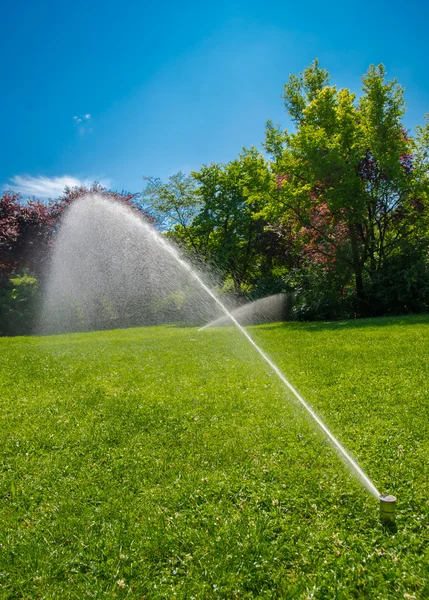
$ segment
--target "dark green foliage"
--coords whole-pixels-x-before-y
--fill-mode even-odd
[[[14,276],[10,278],[0,278],[0,335],[27,335],[32,333],[37,316],[38,294],[38,282],[36,278],[27,274]]]
[[[367,290],[370,313],[375,315],[425,312],[429,310],[429,263],[427,259],[427,249],[414,246],[407,246],[387,258],[384,263],[382,269],[373,274],[372,278],[368,277]]]
[[[321,265],[313,265],[313,266],[290,273],[290,282],[295,284],[296,296],[292,312],[292,317],[302,321],[351,318],[356,316],[357,308],[356,295],[353,286],[348,285],[349,279],[345,274],[337,270],[326,271]]]

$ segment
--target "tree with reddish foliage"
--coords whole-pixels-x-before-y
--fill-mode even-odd
[[[13,251],[19,237],[18,214],[19,216],[21,208],[20,203],[20,196],[11,192],[5,192],[0,199],[0,275],[5,275],[12,271],[15,266],[12,259]]]
[[[36,199],[25,201],[19,194],[12,192],[4,192],[0,199],[0,335],[7,334],[25,333],[31,331],[31,322],[37,302],[38,281],[42,281],[48,270],[49,259],[63,214],[72,203],[82,197],[93,194],[97,194],[130,207],[148,220],[154,221],[138,202],[137,194],[111,192],[96,183],[89,188],[84,187],[66,188],[62,197],[46,204]]]
[[[327,268],[336,264],[341,259],[340,256],[347,240],[347,230],[342,219],[330,211],[326,203],[319,203],[315,202],[314,206],[309,212],[308,219],[296,233],[295,239],[301,241],[302,251],[305,258],[314,264],[323,265]]]
[[[20,195],[12,192],[5,192],[0,199],[0,276],[8,276],[18,270],[25,268],[39,272],[38,262],[35,258],[35,250],[42,248],[46,243],[54,224],[54,219],[49,206],[37,200],[31,200],[24,204]]]
[[[84,186],[77,186],[72,188],[66,187],[62,196],[50,204],[50,210],[53,217],[57,223],[68,206],[78,199],[88,195],[95,194],[121,203],[137,211],[147,218],[151,219],[148,214],[138,203],[139,194],[134,194],[127,192],[118,193],[120,192],[111,191],[96,182],[88,188]]]
[[[93,194],[99,195],[121,203],[140,213],[147,219],[152,219],[137,202],[138,195],[124,192],[120,193],[110,191],[96,183],[89,188],[83,186],[65,189],[63,196],[46,204],[36,199],[25,202],[20,195],[13,192],[5,192],[0,200],[0,272],[3,276],[7,276],[17,271],[27,270],[39,277],[43,274],[63,214],[71,204],[81,197]]]

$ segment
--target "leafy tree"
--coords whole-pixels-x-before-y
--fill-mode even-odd
[[[20,194],[12,192],[5,192],[0,199],[0,275],[8,276],[15,272],[27,270],[39,277],[43,274],[63,213],[71,203],[86,195],[95,193],[122,203],[128,206],[150,218],[141,205],[136,204],[137,194],[111,192],[96,183],[89,188],[84,187],[66,188],[64,194],[59,199],[44,203],[35,199],[24,201]]]
[[[7,192],[2,195],[0,202],[0,271],[3,275],[13,270],[14,266],[14,251],[19,235],[18,216],[20,213],[19,195]]]
[[[38,272],[43,261],[40,250],[46,243],[54,222],[50,207],[39,201],[33,200],[24,203],[20,195],[12,192],[5,192],[0,199],[0,276],[10,276],[13,272],[27,268]]]
[[[266,187],[270,185],[271,176],[266,160],[254,147],[242,152],[237,159],[225,165],[219,164],[204,165],[199,171],[192,174],[198,184],[196,193],[201,203],[201,209],[193,220],[192,227],[197,253],[208,262],[212,263],[222,272],[224,282],[231,282],[234,293],[239,296],[252,291],[257,283],[271,276],[277,251],[277,233],[265,228],[266,222],[261,218],[254,216],[262,210]]]
[[[365,281],[372,281],[384,267],[386,260],[397,252],[403,242],[411,236],[423,237],[428,233],[424,222],[427,212],[427,169],[423,163],[427,158],[427,125],[419,130],[415,139],[404,131],[402,120],[405,110],[403,90],[396,81],[386,81],[384,66],[371,66],[363,79],[363,93],[359,99],[347,89],[339,89],[329,84],[329,75],[315,60],[300,76],[291,76],[284,90],[285,105],[296,126],[295,132],[282,131],[268,121],[264,148],[272,155],[273,183],[262,213],[267,220],[287,227],[300,245],[307,264],[324,264],[326,271],[335,269],[353,273],[355,289],[361,315],[370,312]]]
[[[109,190],[95,181],[90,187],[82,186],[76,186],[72,188],[66,187],[62,196],[50,203],[49,208],[51,214],[55,222],[52,230],[55,234],[64,211],[75,201],[87,195],[95,194],[123,204],[143,215],[146,219],[153,220],[140,201],[140,195],[124,191],[120,193],[115,191]]]
[[[143,202],[147,205],[149,212],[151,212],[158,225],[162,229],[166,229],[178,226],[185,229],[190,225],[197,212],[200,205],[199,199],[196,195],[196,182],[194,178],[180,171],[169,177],[165,183],[159,178],[149,177],[142,178],[148,183],[142,193]]]
[[[159,178],[143,177],[147,183],[142,193],[142,204],[147,210],[157,227],[163,231],[168,231],[173,238],[194,251],[198,250],[198,243],[195,238],[193,229],[191,225],[201,206],[201,201],[197,194],[197,183],[194,178],[180,171],[168,178],[166,183]]]

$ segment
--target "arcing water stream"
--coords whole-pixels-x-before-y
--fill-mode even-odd
[[[186,269],[198,282],[205,291],[216,303],[219,307],[267,364],[282,382],[293,394],[331,441],[352,471],[371,494],[379,499],[380,493],[372,482],[360,467],[331,432],[311,407],[298,392],[276,365],[260,347],[256,343],[249,334],[206,284],[202,280],[189,264],[180,257],[176,250],[155,232],[151,230],[151,233],[164,248],[168,252],[175,258],[182,268]]]
[[[177,266],[197,284],[197,298],[203,289],[202,295],[211,299],[223,315],[229,319],[285,386],[296,398],[326,435],[350,469],[372,495],[379,498],[380,494],[372,482],[304,399],[270,358],[255,342],[249,334],[192,267],[181,257],[175,248],[129,208],[101,197],[92,195],[74,202],[67,212],[62,223],[53,257],[41,319],[41,327],[52,322],[68,321],[67,306],[87,312],[89,320],[97,313],[100,297],[109,296],[108,311],[114,311],[119,306],[122,311],[125,304],[134,311],[136,304],[144,305],[145,297],[153,298],[141,282],[142,278],[157,285],[158,297],[171,292],[170,280],[179,277]]]
[[[259,323],[263,323],[279,321],[284,321],[288,305],[288,301],[294,294],[288,294],[280,293],[249,302],[235,309],[229,309],[229,313],[242,325],[254,325]],[[217,319],[211,321],[199,329],[200,332],[208,328],[229,326],[233,323],[224,314]]]

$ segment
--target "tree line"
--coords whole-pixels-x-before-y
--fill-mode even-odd
[[[293,131],[283,130],[268,120],[262,152],[252,146],[228,164],[211,164],[188,176],[178,173],[165,182],[149,178],[142,196],[146,205],[170,237],[192,254],[214,263],[223,274],[223,286],[234,290],[235,294],[253,298],[281,291],[296,291],[295,317],[303,319],[341,318],[429,310],[428,218],[428,183],[429,127],[428,115],[412,135],[402,124],[405,112],[404,89],[394,80],[388,82],[383,65],[371,66],[363,77],[361,96],[331,84],[328,72],[315,60],[302,74],[291,75],[284,88],[284,105],[294,125]]]
[[[3,193],[0,199],[0,335],[18,335],[32,333],[37,316],[40,298],[49,269],[50,258],[62,216],[70,204],[89,193],[101,195],[130,207],[151,220],[150,215],[145,212],[138,200],[139,194],[121,193],[110,191],[96,183],[90,187],[66,188],[63,195],[46,203],[36,199],[25,201],[19,193],[7,191]]]
[[[327,319],[425,311],[429,310],[429,231],[428,214],[429,117],[411,133],[404,126],[405,105],[403,89],[396,80],[388,81],[383,65],[371,66],[362,79],[362,89],[359,95],[331,84],[328,72],[316,60],[299,75],[291,75],[284,88],[284,105],[294,127],[289,132],[268,120],[262,148],[243,149],[237,158],[226,164],[209,164],[190,174],[178,173],[164,181],[147,176],[142,194],[115,193],[100,187],[67,189],[62,197],[45,204],[37,200],[25,201],[17,194],[5,191],[0,200],[0,334],[26,333],[30,330],[39,288],[42,282],[61,217],[68,205],[83,194],[97,192],[134,207],[150,220],[190,258],[201,261],[217,271],[220,293],[232,294],[243,299],[255,299],[277,292],[294,292],[293,317],[300,319]]]

